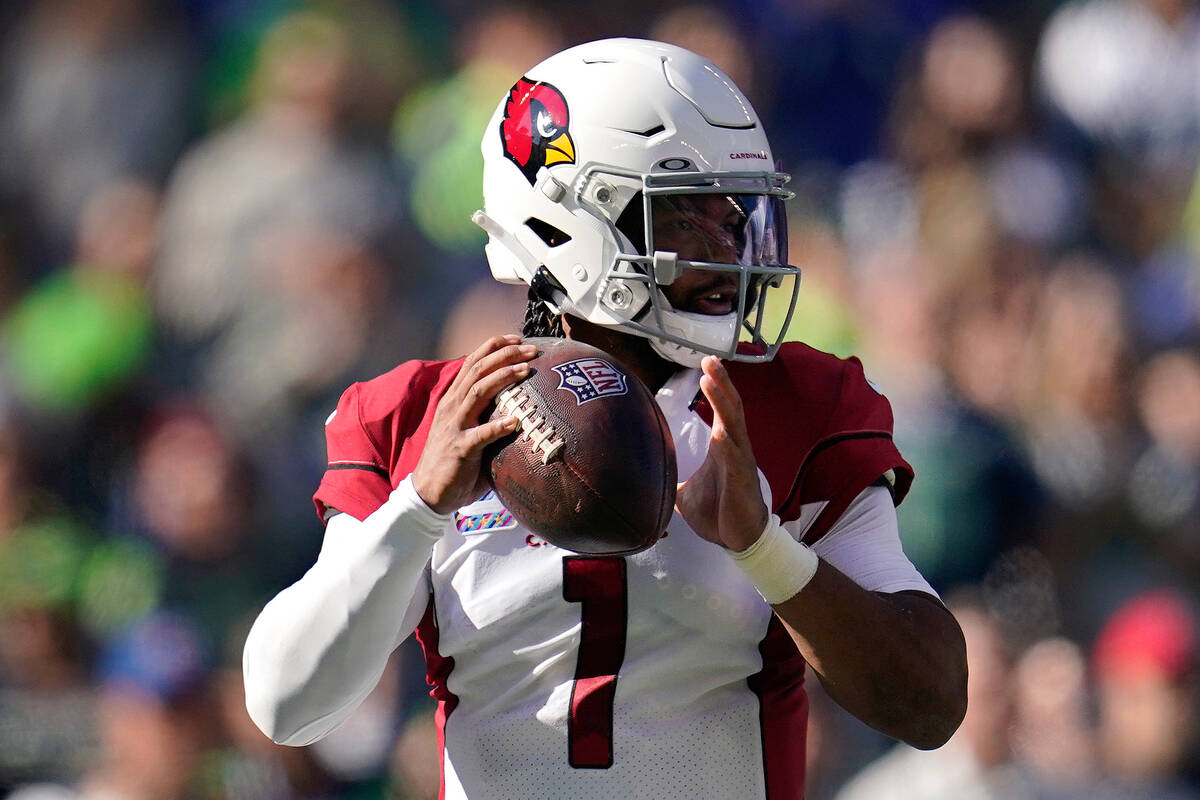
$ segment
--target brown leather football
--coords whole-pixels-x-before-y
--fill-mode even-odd
[[[577,553],[599,555],[628,555],[651,547],[661,536],[673,512],[676,488],[676,457],[669,426],[648,388],[608,353],[581,342],[556,338],[530,338],[525,341],[538,346],[539,353],[530,363],[530,375],[499,393],[492,415],[513,414],[522,419],[517,431],[486,448],[482,467],[498,497],[518,521],[551,544]]]

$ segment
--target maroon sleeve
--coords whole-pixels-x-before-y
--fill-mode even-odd
[[[864,376],[861,364],[856,358],[846,360],[835,403],[822,433],[804,459],[792,500],[797,507],[806,503],[824,501],[826,505],[805,534],[804,542],[810,544],[824,536],[855,498],[864,490],[882,479],[886,479],[897,505],[903,500],[913,480],[913,471],[893,442],[893,417],[890,403]]]
[[[378,377],[351,386],[342,396],[335,412],[326,423],[328,467],[313,498],[319,515],[324,516],[328,508],[334,508],[362,520],[381,506],[393,490],[415,468],[426,440],[438,402],[461,368],[462,359],[448,362],[409,361]]]
[[[333,508],[362,520],[385,502],[392,490],[388,466],[377,445],[368,434],[361,417],[360,384],[354,384],[343,393],[336,410],[325,425],[328,465],[314,497],[317,513],[324,519],[327,509]]]
[[[865,489],[886,476],[897,504],[902,500],[914,476],[892,441],[893,419],[890,404],[865,378],[861,363],[855,358],[842,359],[796,342],[786,343],[773,361],[763,364],[731,362],[726,365],[744,403],[747,428],[757,461],[771,488],[773,510],[784,522],[798,519],[805,504],[822,503],[822,510],[807,529],[804,541],[810,544],[824,535],[850,504]],[[702,398],[695,405],[696,412],[711,426],[713,412]]]

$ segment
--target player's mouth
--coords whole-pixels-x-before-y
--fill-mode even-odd
[[[730,313],[735,310],[738,293],[738,285],[736,281],[727,279],[715,282],[699,289],[690,294],[685,308],[681,310],[709,315],[722,315]]]

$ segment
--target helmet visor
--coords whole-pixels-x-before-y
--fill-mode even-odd
[[[648,211],[649,251],[675,252],[680,260],[701,263],[727,264],[745,267],[787,265],[786,217],[782,197],[759,194],[736,194],[705,192],[701,193],[655,195],[649,198]]]

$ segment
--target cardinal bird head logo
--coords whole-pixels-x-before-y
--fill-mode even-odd
[[[506,100],[500,132],[504,153],[521,171],[532,186],[540,167],[575,163],[574,144],[568,132],[569,114],[565,99],[560,91],[548,83],[531,81],[523,76],[512,88]]]

